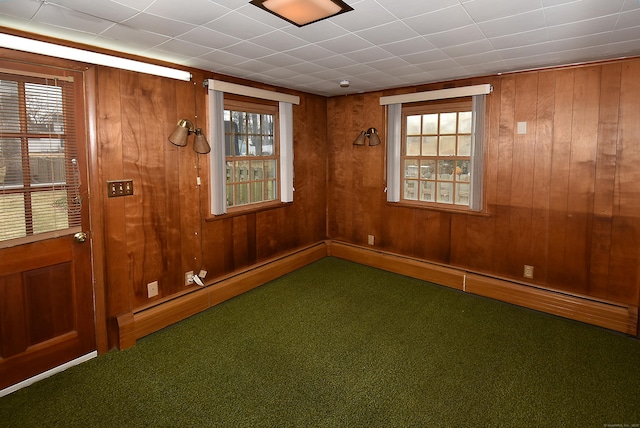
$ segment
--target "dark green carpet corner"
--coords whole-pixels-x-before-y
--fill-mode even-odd
[[[602,427],[608,424],[640,424],[640,343],[635,339],[587,325],[546,315],[334,258],[326,258],[143,339],[131,350],[109,353],[0,399],[0,427],[273,427],[503,427]]]

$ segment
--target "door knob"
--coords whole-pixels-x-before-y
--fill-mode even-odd
[[[74,236],[74,240],[79,243],[84,243],[87,239],[87,234],[84,232],[76,232]]]

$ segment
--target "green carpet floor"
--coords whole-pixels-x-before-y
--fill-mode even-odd
[[[640,344],[636,339],[573,321],[558,318],[333,258],[326,258],[139,341],[134,348],[121,352],[113,351],[0,399],[0,427],[603,427],[611,425],[634,427],[640,425]]]

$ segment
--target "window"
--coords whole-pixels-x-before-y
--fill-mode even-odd
[[[76,143],[73,107],[74,103],[73,78],[57,78],[24,76],[0,73],[0,246],[12,245],[46,236],[52,232],[70,229],[81,225],[79,186],[80,182],[77,164]]]
[[[401,199],[406,202],[416,201],[469,207],[471,161],[472,106],[471,98],[454,102],[433,102],[426,105],[405,107],[402,112],[403,122],[403,139],[401,161],[403,174]]]
[[[293,201],[293,104],[299,104],[299,97],[210,79],[207,82],[209,98],[209,108],[208,119],[211,145],[210,167],[211,214],[216,215],[259,208],[263,206]]]
[[[278,105],[268,105],[226,100],[224,114],[225,134],[226,182],[226,208],[251,204],[263,203],[277,200],[278,194],[279,168],[279,149],[277,129],[278,117]]]
[[[384,97],[380,97],[380,104],[387,106],[388,123],[387,134],[387,201],[427,207],[473,211],[483,211],[484,154],[483,147],[486,95],[493,91],[490,84],[472,86]]]

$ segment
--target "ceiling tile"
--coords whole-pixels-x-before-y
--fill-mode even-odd
[[[501,61],[502,57],[497,52],[493,51],[494,52],[488,52],[475,54],[471,54],[464,56],[456,56],[455,60],[457,64],[466,67],[475,66],[487,63],[493,63]]]
[[[114,0],[114,2],[125,4],[129,7],[133,8],[137,10],[142,11],[144,10],[152,4],[155,0]]]
[[[202,55],[208,53],[212,49],[201,45],[195,44],[188,42],[175,39],[171,39],[167,41],[154,47],[153,50],[157,50],[163,52],[169,53],[176,52],[185,57],[194,57]]]
[[[392,43],[379,45],[380,47],[393,54],[399,56],[412,54],[418,52],[422,52],[432,50],[436,48],[430,43],[422,36],[418,36],[413,38]]]
[[[331,51],[340,54],[361,50],[373,46],[371,43],[353,34],[349,34],[322,42],[319,42],[318,45]]]
[[[625,0],[581,0],[583,1],[572,3],[567,3],[556,6],[549,7],[545,9],[545,13],[547,24],[551,26],[559,25],[596,18],[602,16],[619,13]]]
[[[503,59],[507,60],[508,59],[525,58],[543,54],[549,53],[550,51],[548,43],[541,43],[537,44],[503,49],[498,49],[497,51]]]
[[[376,45],[386,44],[414,38],[419,35],[401,21],[394,21],[389,23],[356,32],[357,35],[370,42]]]
[[[251,19],[276,29],[284,29],[290,27],[297,28],[297,27],[282,19],[264,10],[249,3],[249,0],[239,0],[242,1],[242,5],[234,10],[239,13]]]
[[[301,62],[299,58],[286,54],[287,53],[276,52],[276,53],[262,57],[261,56],[260,61],[273,66],[278,67],[283,67],[297,64]]]
[[[484,38],[480,40],[474,41],[465,44],[442,48],[442,52],[451,57],[465,56],[477,54],[486,53],[494,50],[494,48],[490,42]]]
[[[22,0],[20,1],[10,1],[0,2],[0,14],[20,18],[27,20],[31,19],[36,13],[42,4],[41,1],[35,0]]]
[[[396,17],[402,19],[408,18],[429,13],[459,4],[458,0],[438,0],[420,1],[400,2],[396,0],[378,0],[376,1]]]
[[[55,2],[51,2],[69,9],[105,19],[114,22],[120,22],[134,16],[146,7],[146,5],[140,9],[134,7],[130,7],[111,0],[92,1],[80,0],[55,0]]]
[[[502,49],[516,48],[529,45],[536,44],[545,43],[549,41],[548,33],[546,29],[540,29],[538,30],[530,31],[499,37],[491,38],[490,41],[494,48],[499,50]]]
[[[636,40],[640,39],[640,26],[632,27],[614,31],[611,37],[610,41],[614,43],[623,42],[627,40]]]
[[[192,43],[197,44],[215,49],[221,49],[238,43],[242,40],[201,26],[192,30],[177,37],[177,39],[183,40]]]
[[[135,28],[120,24],[116,24],[100,34],[101,36],[121,42],[124,41],[129,44],[139,47],[147,48],[155,46],[167,41],[170,37],[146,31],[142,31]]]
[[[358,63],[342,55],[334,55],[334,56],[317,60],[311,61],[313,64],[330,69],[334,69],[341,68],[358,64]],[[309,70],[311,73],[315,70]]]
[[[267,33],[265,35],[252,38],[251,42],[276,51],[286,51],[302,47],[308,44],[308,42],[282,31],[278,30]]]
[[[559,40],[555,40],[548,43],[551,52],[574,50],[585,48],[593,46],[606,45],[611,38],[611,32],[607,32],[588,36]]]
[[[640,24],[640,2],[636,3],[637,9],[631,10],[621,13],[614,29],[619,29],[631,27],[634,27]]]
[[[536,10],[529,12],[489,21],[479,23],[478,26],[488,38],[506,36],[510,35],[538,29],[546,28],[545,16],[543,10]]]
[[[470,43],[476,41],[486,38],[477,26],[474,24],[452,30],[426,36],[426,39],[436,47],[441,48]]]
[[[335,53],[329,50],[319,46],[313,44],[309,44],[298,48],[287,51],[288,54],[293,56],[298,59],[298,61],[302,60],[309,61],[327,58],[331,56],[335,55]]]
[[[616,23],[618,20],[618,14],[587,20],[561,25],[548,27],[548,34],[550,39],[563,39],[611,31],[615,28]]]
[[[38,11],[34,18],[35,21],[44,23],[64,28],[74,29],[76,31],[81,31],[93,34],[98,34],[113,25],[112,22],[82,13],[73,11],[57,6],[45,3]]]
[[[434,49],[427,51],[412,53],[413,54],[402,55],[399,57],[411,64],[421,64],[430,61],[441,61],[450,58],[439,49]]]
[[[211,21],[204,25],[206,27],[233,37],[239,38],[244,40],[263,35],[268,32],[275,31],[275,28],[264,24],[260,22],[242,15],[235,11],[233,11],[221,18]]]
[[[205,59],[216,65],[217,67],[224,66],[237,66],[237,65],[247,61],[247,58],[227,52],[217,50],[200,56],[199,58]],[[212,69],[211,67],[208,69]]]
[[[364,63],[377,60],[390,58],[394,56],[392,54],[376,46],[374,46],[365,49],[344,54],[344,56],[358,62]]]
[[[461,5],[456,5],[443,9],[422,15],[409,18],[404,21],[408,26],[421,35],[425,35],[444,32],[453,28],[459,28],[473,24],[473,21]]]
[[[349,33],[348,31],[336,25],[332,21],[324,20],[310,25],[299,28],[295,26],[291,25],[284,28],[281,30],[311,43],[315,43],[345,35]]]
[[[121,24],[135,28],[143,28],[147,31],[172,37],[174,37],[196,28],[196,26],[191,24],[181,22],[153,15],[145,13],[141,13],[129,19],[126,20]]]
[[[352,6],[354,10],[329,18],[330,21],[343,28],[348,31],[355,32],[387,23],[396,19],[395,17],[374,0],[364,0]]]
[[[463,4],[464,8],[475,22],[480,22],[492,20],[520,14],[536,10],[542,9],[542,4],[541,0],[514,1],[514,0],[507,1],[501,0],[472,0]]]
[[[276,53],[276,50],[268,49],[264,47],[248,41],[243,41],[239,43],[223,49],[225,51],[248,58],[258,58]]]
[[[144,11],[147,13],[173,20],[185,22],[200,25],[221,17],[230,12],[230,9],[219,4],[208,0],[189,0],[187,5],[184,1],[168,0],[156,0]]]

